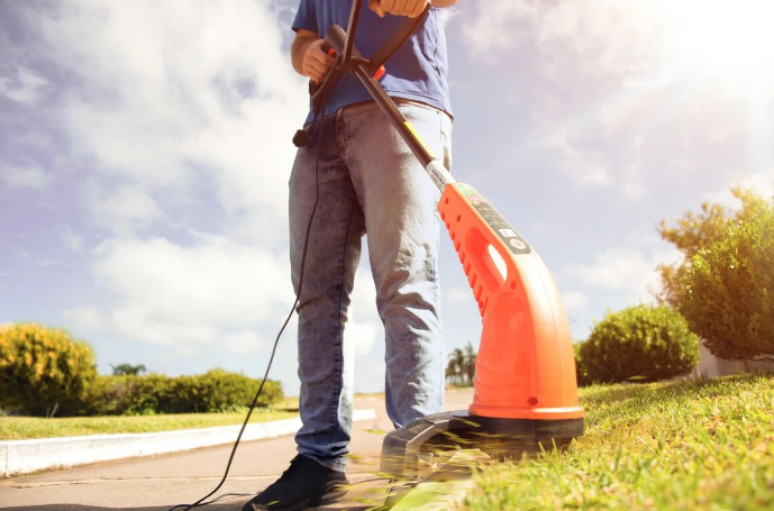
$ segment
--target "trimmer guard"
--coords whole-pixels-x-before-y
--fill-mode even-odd
[[[458,410],[425,416],[402,428],[388,433],[383,442],[381,461],[381,471],[397,479],[409,482],[423,472],[423,464],[435,453],[457,449],[478,449],[496,460],[519,459],[525,454],[530,457],[542,451],[561,450],[567,447],[572,439],[584,435],[584,418],[558,420],[508,419],[485,417],[473,415],[464,410]]]

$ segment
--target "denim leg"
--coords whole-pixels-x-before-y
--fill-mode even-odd
[[[295,437],[299,453],[310,456],[329,468],[343,471],[346,466],[352,416],[352,388],[349,382],[353,363],[344,342],[344,329],[356,269],[361,253],[361,239],[364,233],[364,218],[347,167],[341,159],[336,141],[337,115],[324,121],[324,136],[319,157],[319,200],[308,238],[298,308],[298,346],[300,390],[300,414],[303,424]],[[290,180],[290,253],[293,284],[297,294],[301,277],[300,272],[308,224],[316,199],[315,160],[317,156],[317,133],[313,133],[312,144],[298,150]]]
[[[342,154],[347,164],[364,212],[371,267],[377,291],[377,307],[385,328],[386,342],[386,401],[387,411],[395,427],[401,427],[421,416],[442,411],[444,406],[444,352],[440,316],[440,295],[438,271],[439,233],[440,220],[436,209],[440,193],[423,168],[378,107],[371,103],[345,109],[343,134],[347,139]],[[429,107],[400,102],[399,108],[434,154],[449,166],[450,155],[451,121],[446,114]]]

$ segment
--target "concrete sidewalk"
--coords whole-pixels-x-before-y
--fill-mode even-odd
[[[105,463],[91,466],[0,480],[0,509],[44,511],[103,511],[119,509],[131,509],[139,511],[166,511],[178,504],[193,503],[213,490],[221,480],[232,446],[221,446],[158,456]],[[378,471],[383,435],[368,430],[391,431],[392,427],[386,415],[383,399],[374,397],[356,399],[355,408],[376,410],[376,419],[358,422],[353,425],[350,464],[347,475],[354,485],[345,501],[323,509],[365,510],[382,502],[384,484],[374,473]],[[296,453],[293,435],[283,437],[242,443],[236,453],[228,479],[216,494],[258,492],[273,482],[288,466],[289,462]],[[472,390],[447,391],[447,410],[466,409],[472,399]],[[239,510],[249,498],[243,496],[200,508],[210,510]]]

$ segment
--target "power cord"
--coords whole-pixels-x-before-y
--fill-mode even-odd
[[[204,502],[219,490],[225,482],[229,473],[232,462],[244,431],[261,394],[266,381],[274,359],[279,340],[297,307],[301,293],[309,238],[312,224],[319,202],[319,166],[320,150],[322,143],[325,112],[327,96],[321,99],[319,130],[318,141],[315,160],[315,170],[316,196],[313,208],[307,226],[302,255],[298,291],[293,305],[275,340],[268,365],[258,390],[251,404],[245,420],[241,428],[230,454],[225,472],[220,482],[211,492],[192,504],[182,504],[172,507],[168,511],[174,511],[180,508],[184,511],[188,511],[193,508],[205,506],[219,501],[228,496],[254,496],[260,493],[238,494],[225,494],[210,501]],[[315,111],[312,122],[313,129],[317,116]]]

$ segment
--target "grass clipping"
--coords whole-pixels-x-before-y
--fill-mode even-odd
[[[770,375],[747,375],[722,379],[639,385],[597,386],[581,389],[580,396],[586,412],[586,433],[563,454],[547,453],[536,459],[484,468],[476,476],[476,489],[465,499],[464,508],[472,511],[513,510],[713,510],[774,510],[774,378]]]

